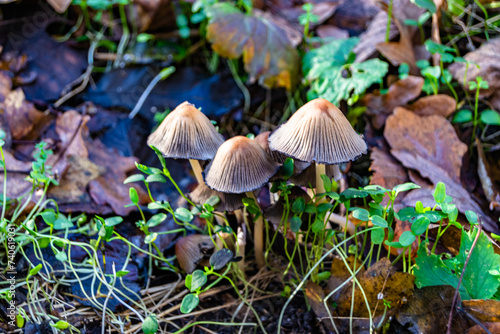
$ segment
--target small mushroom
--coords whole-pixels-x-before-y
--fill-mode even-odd
[[[180,266],[185,272],[189,274],[193,272],[200,261],[204,258],[205,254],[213,249],[214,245],[210,237],[206,235],[192,234],[187,236],[181,237],[177,242],[175,246],[175,253]]]
[[[354,160],[367,152],[367,146],[364,140],[352,127],[344,115],[335,105],[324,99],[316,99],[307,103],[295,112],[287,122],[274,130],[269,136],[269,146],[271,150],[276,151],[301,161],[316,163],[316,186],[317,193],[325,192],[322,180],[320,176],[326,173],[324,165],[334,165]]]
[[[178,106],[170,113],[166,117],[154,133],[149,136],[147,142],[148,146],[155,146],[166,158],[185,159],[189,159],[191,165],[196,178],[199,184],[203,184],[202,169],[198,160],[211,160],[215,155],[218,148],[224,141],[223,137],[217,131],[209,119],[199,110],[192,104],[186,101]]]
[[[211,189],[203,182],[196,187],[188,196],[196,204],[202,204],[206,202],[210,197],[217,196],[220,198],[220,202],[215,206],[215,211],[220,212],[230,211],[234,211],[240,209],[244,207],[242,200],[247,196],[243,193],[239,194],[235,194],[219,192],[215,190]]]
[[[258,203],[252,191],[261,188],[278,170],[279,164],[272,160],[272,159],[258,143],[251,139],[241,136],[237,136],[228,140],[220,146],[214,158],[205,169],[204,178],[207,186],[217,191],[237,194],[242,193],[246,193],[248,197],[253,198],[258,206]],[[259,267],[262,268],[265,264],[263,248],[263,220],[260,216],[255,222],[254,236],[256,260]]]

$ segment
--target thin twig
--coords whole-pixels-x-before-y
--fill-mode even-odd
[[[477,234],[473,242],[466,260],[459,280],[452,303],[448,322],[447,327],[447,334],[451,334],[451,328],[453,319],[453,315],[454,309],[456,305],[459,293],[459,289],[462,282],[463,278],[465,272],[472,253],[482,231],[482,226],[480,222],[479,221]]]

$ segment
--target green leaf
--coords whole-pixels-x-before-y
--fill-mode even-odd
[[[359,208],[354,211],[353,212],[353,217],[362,221],[368,221],[369,219],[369,213],[367,210],[360,208]]]
[[[477,214],[475,212],[468,210],[465,213],[467,220],[472,224],[476,224],[478,219]]]
[[[312,225],[311,228],[313,232],[314,233],[318,233],[322,230],[324,226],[324,222],[320,219],[316,219]]]
[[[153,216],[148,220],[146,224],[149,228],[154,227],[162,223],[167,217],[168,216],[164,213],[160,213]]]
[[[393,190],[396,194],[396,197],[398,193],[420,188],[420,186],[411,182],[409,182],[407,183],[401,184],[394,187]]]
[[[433,14],[437,13],[436,12],[436,6],[432,0],[411,0],[412,3],[419,7],[427,10]]]
[[[147,166],[140,164],[136,162],[135,163],[135,164],[138,170],[148,175],[151,175],[155,173]]]
[[[291,209],[293,213],[299,214],[304,212],[306,203],[305,204],[305,199],[302,197],[298,197],[293,203]]]
[[[23,328],[25,323],[25,319],[23,317],[19,312],[16,316],[16,323],[18,327],[19,328]]]
[[[329,279],[331,275],[331,272],[329,271],[324,271],[319,273],[318,272],[317,278],[319,282],[325,281]]]
[[[190,222],[192,221],[194,217],[192,213],[187,209],[182,207],[178,208],[177,208],[175,212],[175,217],[179,220],[183,221],[184,222]]]
[[[67,256],[65,252],[60,251],[55,254],[56,259],[62,262],[64,262],[68,260]]]
[[[416,235],[420,235],[426,231],[430,223],[430,220],[425,216],[421,216],[414,221],[411,226],[411,231]]]
[[[41,215],[46,224],[51,225],[53,225],[56,219],[56,215],[53,210],[47,210],[43,212],[42,211]]]
[[[288,157],[285,161],[281,169],[282,173],[282,175],[285,179],[289,179],[292,176],[294,167],[294,163],[293,159]]]
[[[500,126],[500,114],[494,110],[488,109],[489,110],[485,110],[481,113],[480,118],[481,122],[485,124],[492,125]]]
[[[135,182],[144,181],[145,179],[144,175],[142,174],[134,174],[136,175],[132,175],[126,178],[123,183],[126,184]]]
[[[402,233],[399,239],[399,243],[404,247],[410,246],[416,239],[415,235],[410,231],[406,231]]]
[[[369,194],[367,191],[355,189],[353,188],[348,188],[340,194],[340,199],[342,202],[346,202],[348,200],[355,198],[364,198],[370,195]]]
[[[221,269],[225,266],[232,260],[234,256],[232,251],[228,249],[224,248],[217,251],[211,255],[209,264],[214,268],[212,269],[216,270],[216,271]]]
[[[171,207],[169,203],[167,202],[164,203],[160,202],[152,202],[148,204],[148,209],[152,210],[161,209],[169,210]]]
[[[67,329],[70,325],[69,323],[65,321],[60,320],[55,323],[56,324],[51,324],[51,326],[61,330],[63,330]]]
[[[446,195],[446,187],[444,183],[443,182],[439,182],[436,186],[435,190],[433,194],[434,198],[437,203],[442,203],[445,201]]]
[[[29,273],[28,277],[30,277],[35,275],[42,269],[42,265],[41,263],[39,264],[35,267],[30,270]]]
[[[122,221],[123,223],[123,218],[119,216],[115,216],[115,217],[106,218],[105,220],[105,224],[108,226],[114,226],[120,224]]]
[[[155,315],[151,315],[146,318],[145,319],[142,325],[142,329],[144,333],[145,334],[155,334],[158,330],[159,327],[157,319]]]
[[[326,192],[328,192],[332,191],[332,182],[330,178],[324,174],[321,174],[320,176],[321,178]]]
[[[291,231],[296,233],[299,232],[300,228],[302,224],[302,222],[301,218],[297,216],[293,216],[290,221],[290,229]]]
[[[384,228],[376,228],[371,231],[371,240],[374,244],[379,245],[384,241],[385,236],[385,232]]]
[[[55,220],[53,225],[54,229],[58,230],[62,230],[71,228],[74,226],[72,222],[69,220],[68,220],[66,216],[60,213],[57,216],[56,220]]]
[[[388,70],[388,64],[377,59],[373,59],[360,63],[351,63],[350,55],[352,50],[359,40],[358,38],[350,38],[346,39],[339,39],[312,50],[307,53],[303,59],[303,72],[307,79],[311,81],[311,88],[308,93],[308,99],[319,97],[324,98],[337,105],[341,100],[349,100],[352,94],[355,96],[363,94],[370,85],[378,82],[384,77]],[[347,70],[349,74],[346,76],[342,73]]]
[[[146,236],[144,241],[146,244],[150,244],[154,242],[157,239],[158,235],[156,232],[154,232]]]
[[[132,187],[130,187],[129,190],[129,196],[133,204],[138,205],[139,201],[139,197],[136,189]]]
[[[317,212],[320,213],[325,212],[331,209],[334,206],[330,203],[322,203],[317,206]]]
[[[148,183],[157,182],[162,183],[166,183],[167,181],[163,175],[158,174],[154,174],[152,175],[148,175],[147,179],[146,177],[146,182]]]
[[[205,273],[201,270],[197,269],[190,275],[192,276],[191,283],[190,291],[193,292],[197,291],[200,288],[204,286],[207,282],[207,277]]]
[[[217,196],[212,196],[206,200],[205,203],[206,204],[208,204],[212,206],[213,207],[214,207],[220,202],[220,198]]]
[[[372,220],[373,225],[385,228],[386,227],[388,227],[388,224],[386,220],[380,216],[376,216],[376,215],[371,217],[371,222]]]
[[[402,244],[398,241],[391,241],[385,240],[385,244],[391,247],[396,248],[403,248]]]
[[[116,276],[119,277],[123,277],[130,273],[130,271],[126,270],[120,270],[116,272]]]
[[[180,311],[185,314],[189,313],[197,307],[199,303],[199,298],[197,295],[193,294],[187,294],[183,299],[181,304]]]

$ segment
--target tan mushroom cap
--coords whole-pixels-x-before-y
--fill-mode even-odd
[[[271,150],[279,152],[298,160],[328,165],[333,164],[337,164],[354,160],[367,151],[367,145],[363,138],[357,134],[341,111],[335,105],[324,99],[316,99],[309,102],[296,111],[288,121],[273,131],[269,137],[269,146]]]
[[[284,164],[284,163],[288,156],[276,151],[272,151],[269,147],[269,136],[271,133],[271,131],[265,131],[256,136],[254,140],[273,158],[273,160],[280,164]],[[311,163],[296,160],[294,163],[294,174],[299,173],[308,167]]]
[[[251,139],[241,136],[236,136],[223,143],[219,148],[214,158],[205,169],[203,174],[205,182],[209,188],[222,192],[234,194],[248,192],[262,187],[277,171],[279,166],[265,151],[258,143]]]
[[[175,108],[163,121],[154,133],[149,136],[147,142],[148,146],[154,146],[160,150],[165,157],[173,158],[203,160],[211,160],[215,155],[219,146],[224,142],[223,136],[217,132],[210,120],[199,110],[192,104],[186,101]]]
[[[175,253],[178,261],[181,268],[189,274],[193,272],[198,264],[204,257],[206,253],[215,247],[211,240],[210,236],[197,234],[192,234],[181,238],[176,242],[175,249]]]

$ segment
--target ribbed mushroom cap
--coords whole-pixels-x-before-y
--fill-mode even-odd
[[[269,147],[269,142],[268,138],[272,131],[263,132],[256,136],[254,140],[273,158],[273,160],[282,165],[288,157],[285,155],[277,151],[272,151]],[[294,163],[294,174],[299,173],[308,167],[311,163],[295,160]]]
[[[172,158],[204,160],[209,160],[214,157],[218,148],[224,141],[222,135],[218,133],[213,125],[207,117],[192,104],[186,101],[174,109],[163,121],[154,133],[149,136],[147,142],[148,146],[154,146],[160,150],[165,157]]]
[[[285,201],[283,196],[280,196],[279,200],[274,204],[265,209],[263,212],[264,217],[269,221],[276,226],[280,224],[285,208]],[[301,187],[295,186],[291,190],[291,192],[288,196],[289,203],[292,205],[296,199],[300,197],[304,198],[306,205],[311,201],[311,197]],[[309,218],[307,214],[302,214],[302,222],[303,224],[308,221]],[[293,214],[291,211],[288,218],[289,222],[293,216]]]
[[[279,166],[265,151],[258,143],[251,139],[241,136],[236,136],[223,143],[219,148],[214,158],[205,169],[203,174],[205,182],[207,186],[220,192],[231,193],[242,193],[254,190],[263,186],[277,171]]]
[[[303,106],[293,114],[289,121],[274,130],[269,137],[269,146],[271,150],[279,152],[298,160],[309,162],[315,162],[321,164],[337,164],[354,160],[367,151],[367,146],[363,138],[355,132],[349,122],[338,108],[328,101],[324,99],[316,99],[309,102]]]
[[[204,183],[197,186],[188,196],[195,204],[204,204],[209,198],[213,196],[217,196],[220,198],[220,202],[215,206],[215,211],[219,212],[230,211],[234,211],[243,208],[244,204],[243,204],[242,200],[247,197],[245,193],[239,194],[232,194],[219,192],[215,190],[211,189]]]
[[[300,173],[291,177],[290,180],[294,184],[306,187],[310,186],[314,188],[316,187],[316,169],[314,164],[310,166]],[[337,181],[342,177],[342,175],[338,165],[326,165],[325,168],[326,174],[330,178],[332,178]]]
[[[175,253],[178,261],[181,268],[189,274],[195,270],[197,265],[203,258],[208,251],[214,248],[214,245],[211,240],[209,236],[205,235],[196,234],[192,234],[181,238],[176,242],[175,249]]]

